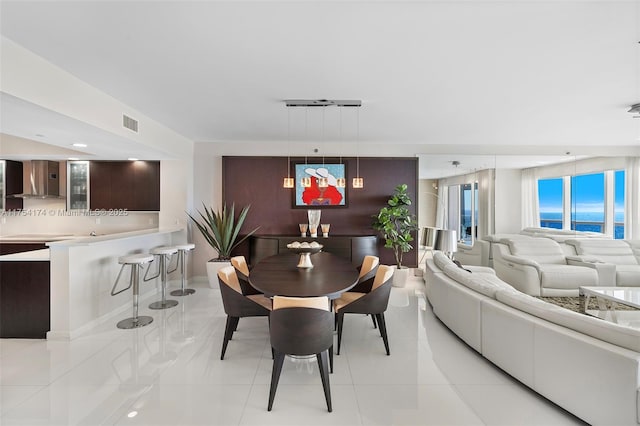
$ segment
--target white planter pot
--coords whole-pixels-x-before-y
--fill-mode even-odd
[[[397,269],[397,266],[394,266],[394,272],[393,277],[392,286],[397,287],[405,287],[408,278],[411,272],[411,268],[405,267],[400,268],[402,269]]]
[[[219,288],[218,273],[219,269],[227,266],[231,266],[231,261],[208,261],[206,264],[207,274],[210,288],[217,289]]]

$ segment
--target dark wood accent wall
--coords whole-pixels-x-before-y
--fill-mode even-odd
[[[246,232],[260,225],[257,235],[299,235],[298,224],[308,222],[306,209],[292,208],[294,189],[284,189],[282,183],[287,171],[287,157],[248,157],[226,156],[222,160],[223,170],[222,174],[223,200],[228,204],[235,203],[237,210],[250,203],[251,207],[242,231]],[[355,189],[351,187],[352,178],[356,175],[356,158],[343,158],[347,174],[347,207],[334,207],[322,208],[321,223],[331,223],[330,235],[373,235],[377,233],[371,228],[372,218],[387,202],[397,185],[407,183],[408,193],[413,201],[412,210],[417,216],[418,194],[418,158],[360,158],[360,174],[364,179],[364,189]],[[382,263],[394,265],[393,253],[384,247],[384,241],[378,238],[378,247]],[[404,265],[417,267],[417,236],[414,232],[414,250],[405,254]],[[294,176],[293,167],[294,162],[304,162],[305,158],[295,158],[291,157],[291,175]],[[322,163],[322,157],[306,159],[310,163]],[[248,243],[239,249],[239,253],[248,255]],[[326,163],[336,163],[339,159],[325,158]]]
[[[6,166],[4,180],[5,178],[5,188],[6,190],[5,197],[17,194],[21,194],[24,192],[23,187],[23,163],[18,161],[6,160]],[[9,211],[14,210],[23,210],[23,198],[13,198],[9,197],[5,199],[5,210]]]

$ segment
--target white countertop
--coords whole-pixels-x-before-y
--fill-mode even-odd
[[[0,236],[0,242],[44,242],[65,240],[77,238],[78,236],[71,234],[13,234],[15,235]]]
[[[124,239],[154,234],[164,234],[182,231],[186,228],[180,227],[170,227],[166,228],[153,228],[141,230],[117,233],[93,236],[87,236],[77,237],[70,239],[65,239],[57,241],[51,241],[47,243],[48,247],[55,248],[67,246],[90,245]]]
[[[24,252],[2,255],[0,255],[0,262],[3,261],[50,261],[50,256],[49,249],[39,249],[41,250],[36,250]]]

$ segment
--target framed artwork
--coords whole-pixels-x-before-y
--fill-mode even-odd
[[[337,187],[338,179],[346,179],[346,168],[345,164],[315,164],[295,163],[295,188],[293,206],[295,208],[302,208],[343,207],[347,207],[347,198],[346,187]],[[319,178],[327,178],[327,187],[321,187],[318,184]],[[303,178],[308,178],[311,186],[305,187],[302,185]]]

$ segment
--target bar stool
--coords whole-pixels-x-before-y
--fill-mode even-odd
[[[117,327],[123,329],[131,329],[146,326],[152,322],[153,318],[149,316],[138,316],[139,279],[142,265],[151,263],[154,259],[153,255],[143,254],[135,254],[133,255],[118,257],[118,263],[122,265],[110,294],[114,296],[127,290],[133,286],[133,317],[122,320],[117,323]],[[121,276],[126,266],[131,266],[130,281],[129,286],[119,291],[115,291]]]
[[[158,273],[151,277],[147,277],[150,269],[150,265],[148,266],[144,277],[144,281],[148,281],[156,278],[160,275],[161,283],[161,291],[162,297],[160,301],[154,302],[149,305],[149,309],[164,309],[176,306],[179,302],[175,300],[167,300],[166,297],[167,273],[167,259],[171,256],[177,253],[177,249],[173,247],[160,246],[162,247],[157,247],[150,250],[150,254],[158,257],[159,261]]]
[[[195,289],[185,289],[186,277],[185,265],[187,253],[195,248],[195,244],[187,243],[188,244],[177,245],[172,247],[178,249],[178,263],[175,269],[169,272],[175,271],[179,265],[181,276],[181,289],[175,290],[170,293],[170,295],[175,296],[184,296],[189,295],[195,293]]]

